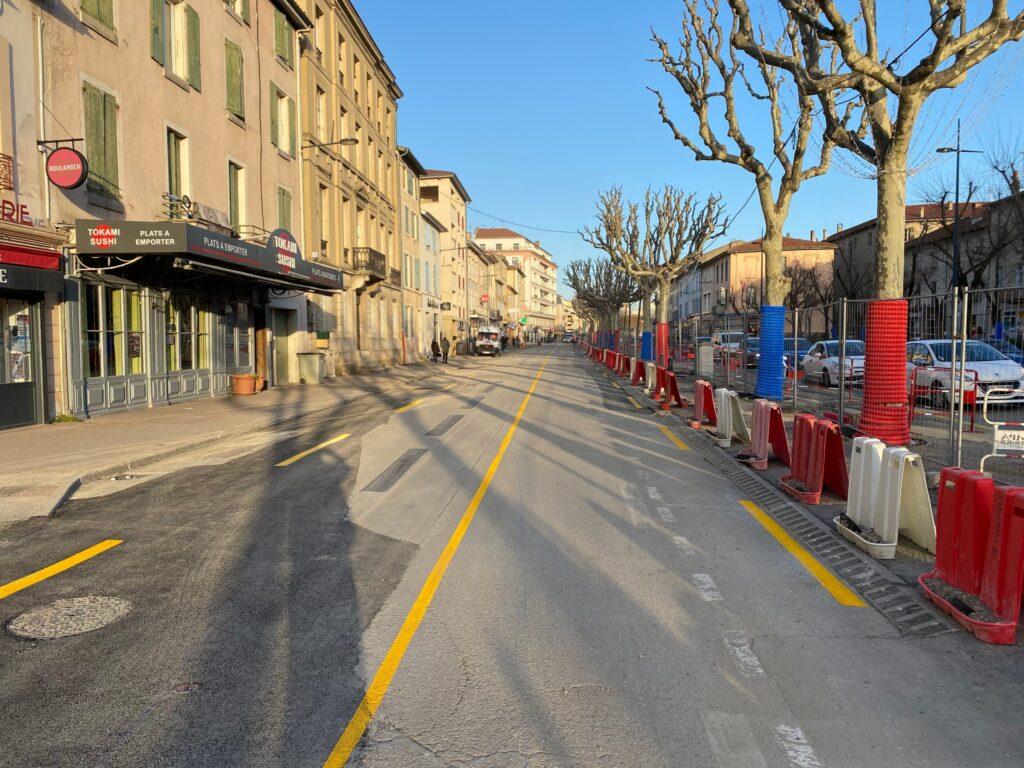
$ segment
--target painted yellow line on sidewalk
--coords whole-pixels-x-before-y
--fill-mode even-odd
[[[122,540],[110,539],[99,543],[65,559],[16,580],[0,586],[0,600],[5,598],[84,562],[122,543]]]
[[[643,409],[643,405],[637,401],[633,396],[627,395],[628,400],[635,408],[639,409]]]
[[[324,763],[324,768],[342,768],[360,740],[384,697],[395,674],[423,618],[493,479],[509,446],[550,357],[549,351],[537,372],[515,415],[493,459],[447,544],[434,565],[389,649],[374,676],[354,714]]]
[[[681,450],[685,451],[689,451],[690,447],[672,431],[667,426],[659,425],[659,429]]]
[[[740,504],[829,592],[839,604],[850,607],[866,607],[866,603],[795,540],[789,534],[786,530],[754,502],[741,499]]]
[[[287,459],[276,464],[275,467],[287,467],[308,456],[336,443],[340,442],[350,437],[350,433],[344,433],[321,443],[297,454]]]
[[[426,398],[419,398],[399,408],[395,409],[394,413],[403,413],[416,407],[424,402]]]
[[[613,381],[611,382],[612,386],[616,388],[621,390],[622,388],[617,382]]]

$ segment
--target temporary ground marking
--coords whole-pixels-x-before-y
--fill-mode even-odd
[[[618,383],[613,381],[614,382],[611,382],[613,387],[614,387],[621,390],[622,389],[621,387]]]
[[[445,574],[494,478],[552,353],[548,352],[534,377],[495,455],[447,544],[435,563],[402,625],[376,672],[355,712],[325,761],[324,768],[342,768],[359,742],[383,699],[398,668]]]
[[[718,602],[723,600],[722,596],[718,591],[710,575],[706,574],[693,574],[693,581],[702,599],[708,602]]]
[[[689,451],[690,447],[673,432],[668,427],[663,425],[659,425],[659,429],[681,450],[685,451]]]
[[[33,585],[69,569],[93,557],[122,543],[122,540],[110,539],[101,542],[78,553],[51,565],[16,580],[0,586],[0,599],[3,599]]]
[[[641,516],[636,507],[636,496],[633,489],[629,484],[623,483],[620,488],[620,492],[622,496],[625,506],[634,527],[640,527],[641,521]]]
[[[652,486],[647,488],[647,493],[650,498],[655,501],[660,502],[664,500],[661,493],[657,487]]]
[[[675,523],[676,519],[674,515],[668,507],[658,507],[657,511],[662,520],[666,523]]]
[[[741,500],[740,504],[832,595],[837,602],[847,607],[866,607],[866,603],[806,550],[794,539],[772,518],[753,502],[748,500]]]
[[[395,413],[403,413],[416,407],[424,402],[425,398],[420,398],[414,400],[407,404],[394,410]]]
[[[287,467],[306,457],[331,445],[342,441],[350,437],[350,433],[344,433],[321,443],[311,448],[301,452],[287,459],[276,464],[275,467]]]

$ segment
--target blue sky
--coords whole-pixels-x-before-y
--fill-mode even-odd
[[[734,214],[753,189],[749,174],[719,163],[697,163],[670,135],[657,116],[656,103],[646,86],[660,87],[676,103],[675,116],[692,127],[677,88],[648,57],[655,55],[648,28],[653,25],[663,37],[674,39],[681,20],[679,0],[524,0],[514,3],[451,0],[429,3],[418,0],[356,0],[358,9],[392,67],[405,94],[399,105],[399,142],[410,146],[427,167],[455,170],[470,191],[475,209],[504,218],[509,226],[543,243],[560,263],[595,253],[575,235],[517,227],[510,222],[572,232],[591,222],[597,192],[617,183],[631,196],[639,196],[647,185],[673,184],[702,194],[721,192]],[[965,118],[964,145],[983,146],[1014,133],[1022,115],[1024,90],[1014,76],[1024,60],[1021,44],[980,68],[976,76],[951,96],[939,95],[922,117],[917,158],[930,161],[935,146],[951,141],[956,116]],[[795,236],[854,224],[874,216],[874,188],[847,160],[826,177],[807,183],[797,195],[786,231]],[[924,0],[890,0],[882,27],[891,35],[889,44],[898,51],[924,29],[924,21],[912,15]],[[759,237],[762,217],[755,199],[737,216],[728,238]],[[932,180],[953,175],[950,155],[944,163],[925,170],[910,184],[909,199],[919,199]],[[762,147],[769,136],[764,119],[755,114],[747,137]],[[470,211],[470,226],[502,226],[499,220]],[[765,0],[764,24],[779,20],[773,0]]]

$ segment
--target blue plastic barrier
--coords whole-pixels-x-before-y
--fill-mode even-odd
[[[785,374],[784,347],[784,333],[785,307],[764,305],[761,309],[760,340],[760,355],[755,395],[777,401],[782,399]]]

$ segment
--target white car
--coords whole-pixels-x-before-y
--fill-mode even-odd
[[[937,408],[949,407],[951,357],[951,344],[949,339],[908,341],[907,348],[907,362],[908,392],[915,380],[914,372],[917,368],[916,383],[918,393],[925,389],[932,391],[928,396],[931,405]],[[966,391],[970,393],[975,377],[978,383],[977,400],[980,406],[986,390],[993,387],[1006,387],[1015,390],[1024,389],[1024,368],[985,342],[970,340],[966,342],[964,382]],[[1024,402],[1024,391],[1012,393],[994,393],[990,399],[1008,402]],[[956,369],[959,374],[961,348],[958,343],[956,351],[958,359]]]
[[[839,384],[839,369],[840,342],[836,339],[814,343],[802,359],[801,365],[808,381],[817,381],[827,388]],[[854,384],[862,382],[864,374],[865,347],[861,340],[848,340],[845,344],[845,380]]]

